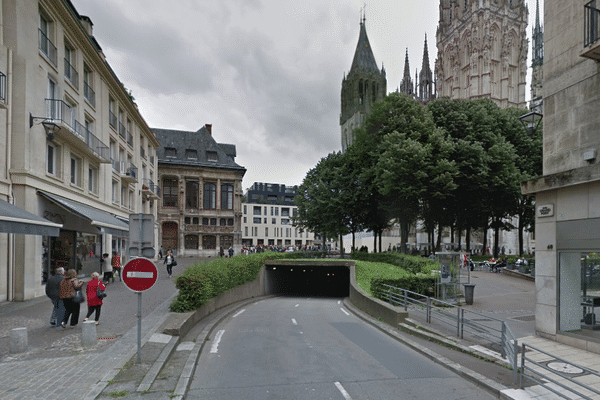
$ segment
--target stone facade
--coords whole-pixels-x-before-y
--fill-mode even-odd
[[[514,106],[526,108],[525,96],[528,44],[526,33],[528,13],[524,0],[441,0],[439,8],[440,13],[437,34],[437,43],[438,53],[435,69],[437,91],[438,97],[446,97],[454,99],[467,99],[490,98],[502,108]]]
[[[99,269],[101,253],[119,252],[125,262],[128,246],[128,220],[131,213],[156,214],[156,188],[151,182],[157,176],[155,149],[160,145],[140,114],[135,103],[106,61],[104,54],[94,37],[90,18],[80,15],[69,0],[15,0],[2,2],[0,48],[0,159],[0,198],[32,213],[62,226],[59,237],[0,233],[0,300],[25,300],[44,295],[44,283],[57,266],[77,269],[80,274],[88,274]]]

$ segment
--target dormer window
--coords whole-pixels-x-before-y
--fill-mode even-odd
[[[197,159],[197,150],[193,149],[186,149],[186,159]]]
[[[166,147],[165,150],[165,157],[175,158],[177,156],[177,152],[175,148]]]
[[[213,162],[214,162],[218,161],[218,156],[216,151],[208,151],[206,152],[207,160]]]

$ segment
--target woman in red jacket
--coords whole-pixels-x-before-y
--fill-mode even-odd
[[[98,272],[94,272],[91,274],[92,280],[87,283],[86,291],[87,297],[88,311],[86,317],[83,322],[88,321],[91,314],[95,312],[95,324],[99,326],[99,319],[101,311],[101,307],[103,303],[102,299],[98,297],[97,293],[99,287],[101,291],[107,290],[105,284],[100,280],[100,276]]]

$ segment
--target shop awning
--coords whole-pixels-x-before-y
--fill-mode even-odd
[[[91,225],[103,230],[106,233],[118,236],[127,236],[129,229],[128,225],[114,216],[106,212],[84,204],[56,195],[41,191],[37,192],[58,206],[82,218],[89,220]]]
[[[11,204],[3,200],[0,200],[0,232],[7,233],[30,235],[59,236],[59,231],[62,225],[54,223]]]

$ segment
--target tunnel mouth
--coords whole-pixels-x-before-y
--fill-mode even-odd
[[[349,296],[350,278],[350,271],[348,262],[326,261],[296,261],[273,261],[265,263],[265,277],[266,293],[271,294],[305,297],[329,297],[337,298]]]

